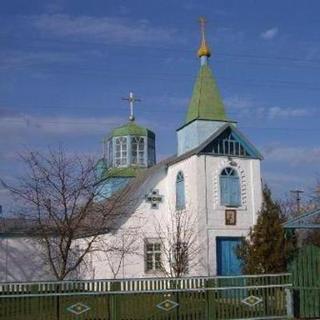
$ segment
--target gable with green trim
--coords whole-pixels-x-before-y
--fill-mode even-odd
[[[232,126],[229,126],[224,130],[210,142],[201,150],[201,153],[212,154],[220,156],[230,156],[251,158],[255,158],[262,159],[263,157],[259,152],[244,136],[239,130]]]

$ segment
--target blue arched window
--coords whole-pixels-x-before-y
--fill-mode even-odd
[[[237,207],[241,205],[240,185],[240,180],[236,170],[232,168],[228,167],[223,169],[220,175],[220,183],[221,201],[221,205],[235,207]]]
[[[184,176],[182,172],[181,171],[177,174],[176,181],[176,209],[180,210],[185,208],[185,189]]]

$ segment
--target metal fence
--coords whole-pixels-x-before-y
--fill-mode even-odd
[[[46,282],[14,283],[0,283],[0,320],[127,320],[170,320],[239,319],[292,319],[291,274],[272,275],[243,276],[231,277],[197,277],[176,279],[166,278],[80,281]]]
[[[297,318],[320,319],[320,248],[313,245],[308,245],[301,248],[291,264],[290,269],[292,273],[294,306],[294,313]]]

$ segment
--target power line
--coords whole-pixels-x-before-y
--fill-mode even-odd
[[[220,52],[215,49],[214,56],[226,56],[239,58],[252,59],[276,60],[283,61],[287,61],[309,63],[315,63],[320,65],[320,59],[304,59],[296,57],[290,56],[286,56],[276,55],[272,56],[258,55],[250,53],[240,53]],[[111,45],[110,43],[110,48],[126,48],[130,47],[137,48],[143,48],[153,50],[157,53],[161,50],[171,52],[175,52],[179,53],[183,52],[188,53],[195,53],[197,50],[196,44],[194,49],[183,48],[181,44],[179,47],[171,46],[147,45],[130,43],[122,44],[113,41]],[[28,37],[28,41],[27,47],[39,48],[39,46],[30,46],[30,40],[40,42],[59,43],[65,45],[76,44],[82,46],[85,44],[88,45],[100,45],[104,46],[108,49],[108,43],[105,41],[101,41],[97,40],[93,41],[76,40],[69,38],[65,40],[61,39],[56,39],[32,38]],[[27,40],[24,37],[5,34],[0,34],[0,38],[15,38],[20,40]],[[128,56],[127,52],[123,51],[116,52],[120,55],[122,54]],[[25,48],[27,44],[23,44]],[[141,59],[141,56],[137,57],[137,58]]]
[[[195,77],[195,75],[188,74],[170,73],[154,73],[150,74],[146,73],[119,73],[121,72],[110,73],[111,70],[105,69],[103,73],[94,71],[94,70],[88,68],[86,69],[90,71],[79,71],[79,69],[70,71],[66,71],[66,67],[64,70],[45,70],[45,73],[50,74],[63,74],[64,76],[77,75],[93,76],[106,77],[111,80],[116,77],[123,79],[130,77],[134,78],[134,81],[145,81],[146,78],[157,80],[166,80],[174,78],[172,77],[184,78],[185,81],[189,81]],[[279,89],[284,88],[298,90],[296,89],[302,90],[319,91],[320,87],[312,85],[311,83],[307,83],[295,81],[281,80],[275,80],[271,79],[267,81],[259,83],[259,78],[258,80],[253,78],[249,79],[243,79],[239,81],[228,77],[220,76],[219,79],[227,80],[230,84],[248,84],[252,87],[267,87],[271,89]],[[25,70],[25,67],[21,68]]]
[[[116,111],[125,109],[125,107],[120,104],[117,106],[110,106],[110,102],[106,103],[106,106],[80,106],[70,105],[72,106],[54,105],[49,106],[43,105],[21,105],[17,106],[9,105],[0,102],[0,109],[9,111],[14,110],[18,110],[33,109],[33,111],[44,109],[54,110],[57,109],[62,109],[67,111],[74,110],[81,110],[90,111],[94,110],[99,111],[104,111],[104,112],[113,110]],[[252,112],[248,113],[244,112],[227,111],[227,114],[233,116],[247,117],[248,116],[252,117]],[[158,109],[145,109],[141,108],[139,113],[151,113],[149,114],[158,113],[166,113],[162,110]],[[186,112],[186,108],[188,104],[186,101],[186,106],[182,107],[179,111],[176,107],[173,111],[171,107],[170,113],[177,114],[183,114]],[[149,105],[152,100],[148,100],[147,97],[144,101],[144,105]],[[294,117],[306,117],[308,116],[302,114],[301,115],[297,115]],[[267,113],[270,111],[267,107],[265,110],[266,114],[265,117],[267,117]],[[316,115],[313,114],[307,117],[314,117]],[[167,104],[164,99],[163,104]],[[10,114],[7,116],[10,117]],[[24,114],[22,115],[29,116]],[[190,99],[186,99],[187,101]]]
[[[241,125],[241,128],[248,129],[269,130],[294,131],[311,132],[316,131],[320,131],[320,128],[310,128],[288,127],[262,127]],[[90,122],[85,120],[83,121],[70,121],[60,120],[56,121],[52,120],[41,119],[42,124],[43,123],[54,124],[72,124],[77,125],[92,124],[104,126],[105,125],[109,125],[113,123],[106,121],[105,124],[103,120],[98,123],[96,121]],[[8,122],[24,123],[28,123],[28,119],[14,119],[6,118],[5,121]]]
[[[273,61],[281,61],[281,68],[290,68],[294,67],[303,68],[309,67],[313,69],[316,68],[320,68],[320,60],[316,59],[303,59],[294,57],[286,56],[268,56],[249,54],[238,53],[232,54],[233,53],[215,51],[215,57],[217,57],[216,61],[231,63],[236,63],[240,62],[242,65],[244,61],[230,60],[222,60],[218,57],[228,57],[240,59],[247,59],[250,65],[266,66],[268,67],[275,66]],[[167,51],[172,52],[191,52],[195,53],[196,50],[186,49],[179,47],[179,49],[175,49],[171,47],[155,46],[148,46],[129,44],[124,45],[113,43],[111,48],[118,47],[122,48],[131,47],[142,48],[146,48],[150,50],[155,50],[152,54],[152,56],[156,56],[158,53],[160,54],[159,50]],[[103,42],[96,41],[96,42],[75,41],[71,40],[66,41],[54,39],[47,40],[45,39],[37,39],[37,41],[41,41],[58,42],[69,45],[71,43],[82,45],[87,44],[91,44],[107,46],[107,44]],[[133,55],[128,55],[125,50],[121,51],[121,50],[117,52],[117,56],[121,55],[121,54],[126,56],[126,59],[137,59],[141,60],[141,55],[137,56]],[[253,59],[263,60],[267,60],[272,61],[269,63],[264,63],[260,61],[253,61]],[[27,47],[37,49],[38,52],[39,47],[28,44]],[[285,65],[283,61],[287,62],[290,61],[299,64],[289,64]],[[24,44],[24,49],[26,46]],[[150,53],[147,54],[150,56]],[[77,54],[79,53],[77,50]]]

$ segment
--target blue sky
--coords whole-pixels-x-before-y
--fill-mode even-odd
[[[282,197],[291,189],[299,187],[309,191],[320,171],[320,128],[319,124],[320,80],[319,1],[231,1],[227,0],[215,1],[165,1],[35,0],[31,1],[3,0],[1,4],[0,27],[0,176],[8,181],[22,172],[16,155],[27,148],[41,150],[62,142],[69,152],[100,155],[102,138],[114,127],[127,121],[128,107],[121,99],[132,89],[143,101],[135,108],[138,122],[153,129],[157,136],[157,154],[159,160],[176,152],[175,131],[183,122],[199,65],[196,55],[199,39],[198,17],[204,14],[209,22],[207,29],[208,41],[213,51],[210,61],[230,118],[239,122],[239,127],[265,156],[262,166],[263,177],[271,186],[276,197]],[[0,189],[0,202],[8,204],[6,192]]]

